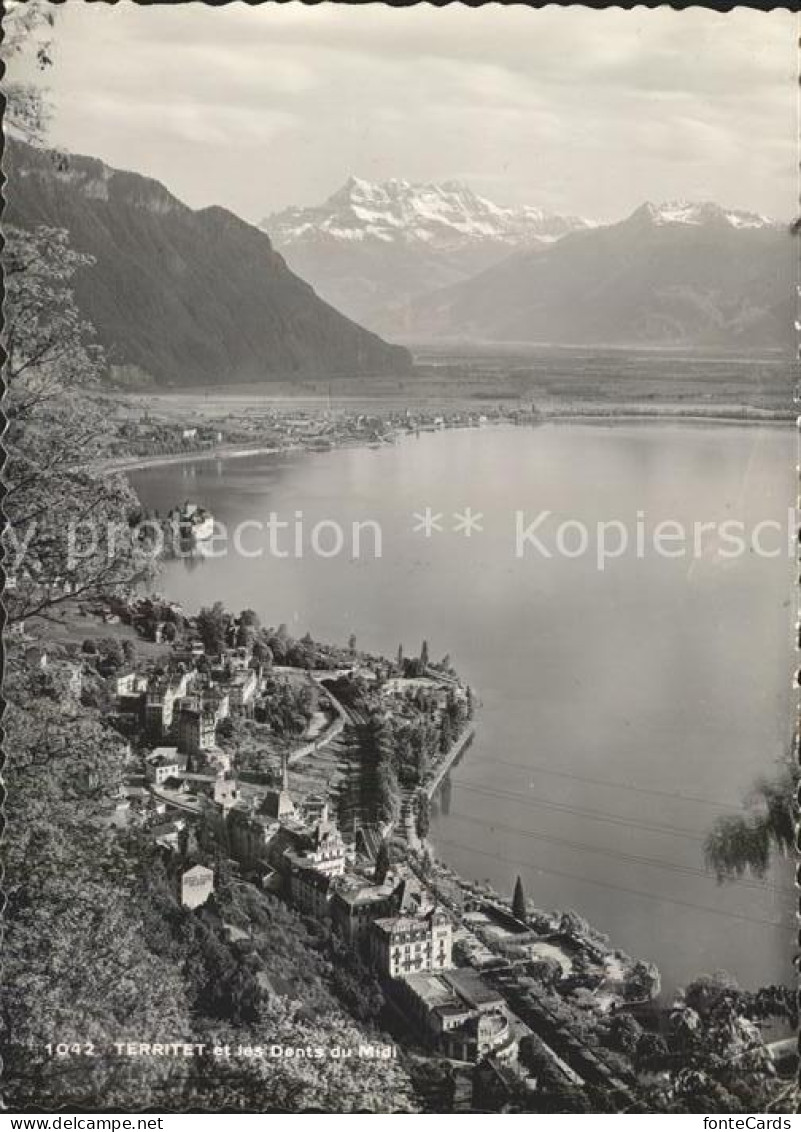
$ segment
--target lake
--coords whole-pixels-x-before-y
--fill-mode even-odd
[[[703,866],[703,838],[717,816],[735,808],[758,774],[768,773],[789,746],[792,729],[793,563],[784,538],[766,528],[762,545],[779,555],[731,554],[723,523],[772,520],[786,528],[794,496],[795,434],[791,428],[639,422],[607,425],[572,423],[450,431],[405,437],[393,446],[197,462],[139,470],[130,477],[144,502],[163,511],[187,498],[203,504],[230,529],[246,520],[266,521],[270,512],[289,524],[272,545],[281,552],[297,544],[303,556],[237,555],[167,563],[157,587],[191,611],[219,599],[231,609],[254,608],[266,625],[286,622],[291,633],[344,643],[355,632],[360,648],[395,655],[399,643],[412,656],[426,638],[434,660],[446,654],[481,697],[477,737],[441,794],[431,833],[438,854],[469,878],[487,879],[507,894],[520,873],[528,896],[541,908],[575,909],[628,953],[657,962],[667,991],[700,973],[726,969],[746,987],[791,978],[794,941],[792,874],[778,866],[766,885],[749,879],[720,887]],[[650,550],[653,528],[662,521],[718,524],[701,536],[698,555],[659,555]],[[630,531],[630,550],[596,568],[597,521],[620,522]],[[322,521],[338,523],[344,532],[343,553],[323,559],[312,550],[311,528]],[[381,557],[372,554],[376,531],[363,528],[359,555],[353,553],[352,523],[379,524]],[[267,534],[247,527],[241,545],[250,555],[268,547]],[[323,552],[337,549],[332,526],[317,531]],[[587,526],[590,552],[579,555],[583,527]],[[419,530],[428,507],[437,526]],[[607,543],[619,547],[620,527]]]

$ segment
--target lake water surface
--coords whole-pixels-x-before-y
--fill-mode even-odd
[[[270,511],[291,523],[302,512],[303,557],[226,557],[168,563],[158,587],[192,611],[217,599],[235,610],[252,606],[267,624],[286,622],[291,632],[344,643],[353,631],[361,648],[394,655],[400,642],[411,656],[425,637],[435,660],[447,652],[482,700],[476,741],[452,774],[431,829],[438,853],[469,878],[487,879],[507,893],[520,873],[528,896],[543,908],[574,908],[627,952],[656,961],[668,990],[699,973],[725,968],[747,986],[790,978],[793,945],[791,873],[778,867],[766,886],[750,880],[721,887],[704,869],[702,841],[716,816],[736,806],[758,774],[769,772],[788,746],[792,729],[792,562],[784,540],[766,530],[763,545],[781,556],[723,556],[729,545],[705,535],[699,558],[626,554],[597,569],[594,553],[568,559],[555,552],[555,529],[569,519],[587,524],[592,548],[597,520],[618,520],[647,532],[667,518],[680,523],[775,520],[785,526],[793,500],[794,434],[791,429],[689,424],[574,424],[524,429],[498,427],[407,437],[394,446],[210,461],[141,470],[130,477],[145,503],[164,511],[188,497],[205,505],[229,528],[245,520],[266,521]],[[361,551],[322,559],[310,550],[310,530],[320,520],[334,520],[350,536],[351,523],[373,520],[381,527],[381,558],[371,556],[372,536],[364,534]],[[515,511],[530,524],[543,509],[552,515],[537,531],[551,558],[530,547],[516,558]],[[452,529],[466,507],[484,516],[470,537]],[[429,538],[412,528],[427,506],[442,517]],[[267,548],[267,537],[252,528],[241,539],[248,551]],[[578,548],[578,527],[564,530],[567,551]],[[294,539],[283,533],[277,548],[291,549]]]

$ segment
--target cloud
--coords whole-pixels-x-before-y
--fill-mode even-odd
[[[164,179],[172,190],[192,204],[223,203],[253,220],[288,203],[310,203],[330,194],[350,172],[377,178],[447,179],[471,170],[471,184],[503,202],[536,204],[606,218],[620,216],[644,200],[699,192],[706,198],[785,215],[795,208],[795,16],[788,12],[564,8],[386,6],[329,4],[141,6],[122,0],[114,5],[68,4],[58,11],[52,84],[55,141]]]

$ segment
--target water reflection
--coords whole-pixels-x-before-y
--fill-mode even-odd
[[[382,558],[225,558],[168,563],[160,587],[190,609],[219,600],[342,644],[355,631],[361,647],[394,655],[400,640],[410,653],[426,638],[435,657],[446,653],[481,694],[477,739],[443,785],[431,831],[441,854],[468,877],[484,876],[507,892],[520,872],[529,896],[545,908],[574,907],[625,950],[657,961],[667,988],[705,970],[728,969],[747,986],[788,977],[792,943],[790,878],[776,874],[769,885],[720,886],[703,870],[703,838],[717,815],[783,754],[791,736],[792,563],[748,555],[725,562],[715,552],[699,561],[621,558],[600,574],[593,559],[514,558],[514,509],[548,509],[558,518],[632,520],[637,513],[680,521],[784,519],[793,498],[794,439],[791,429],[635,424],[610,427],[564,424],[531,430],[488,429],[410,437],[392,448],[337,450],[317,455],[242,459],[150,469],[133,477],[145,503],[166,509],[189,494],[227,524],[303,510],[304,522],[378,520],[384,533]],[[412,515],[428,505],[447,519],[443,533],[427,538],[412,531]],[[468,540],[451,529],[453,515],[468,506],[484,514],[483,531]]]

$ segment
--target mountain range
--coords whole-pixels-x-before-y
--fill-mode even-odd
[[[94,257],[94,266],[75,275],[76,296],[115,368],[163,385],[233,384],[317,376],[402,374],[413,368],[409,351],[384,339],[414,344],[498,342],[574,345],[720,347],[736,350],[795,347],[795,290],[798,273],[797,246],[785,225],[760,215],[703,203],[645,204],[621,222],[603,225],[530,207],[502,208],[454,181],[439,185],[392,181],[376,184],[352,178],[319,208],[289,208],[263,221],[271,235],[218,206],[192,210],[153,178],[117,170],[94,158],[71,155],[62,163],[49,152],[9,139],[6,144],[6,224],[29,228],[44,225],[67,229],[73,247]]]
[[[266,217],[260,224],[292,267],[328,301],[348,315],[369,326],[384,308],[435,289],[466,280],[522,248],[543,247],[570,232],[591,227],[589,222],[578,217],[553,215],[535,207],[507,208],[495,204],[458,182],[415,184],[401,179],[375,183],[353,177],[318,207],[291,207]]]
[[[290,270],[265,233],[218,206],[192,210],[154,179],[113,168],[94,158],[71,155],[62,163],[50,152],[8,139],[5,152],[6,200],[5,223],[29,229],[42,225],[67,229],[72,247],[95,258],[94,267],[77,272],[74,291],[83,314],[92,322],[112,364],[165,385],[233,384],[314,375],[403,373],[411,369],[411,357],[404,348],[387,344],[322,301],[310,286]]]
[[[387,307],[371,319],[372,328],[399,339],[421,343],[442,340],[614,345],[646,345],[748,349],[771,347],[792,348],[798,252],[787,226],[757,214],[725,209],[713,203],[672,202],[661,205],[645,204],[620,223],[573,231],[549,245],[523,249],[470,278]]]

